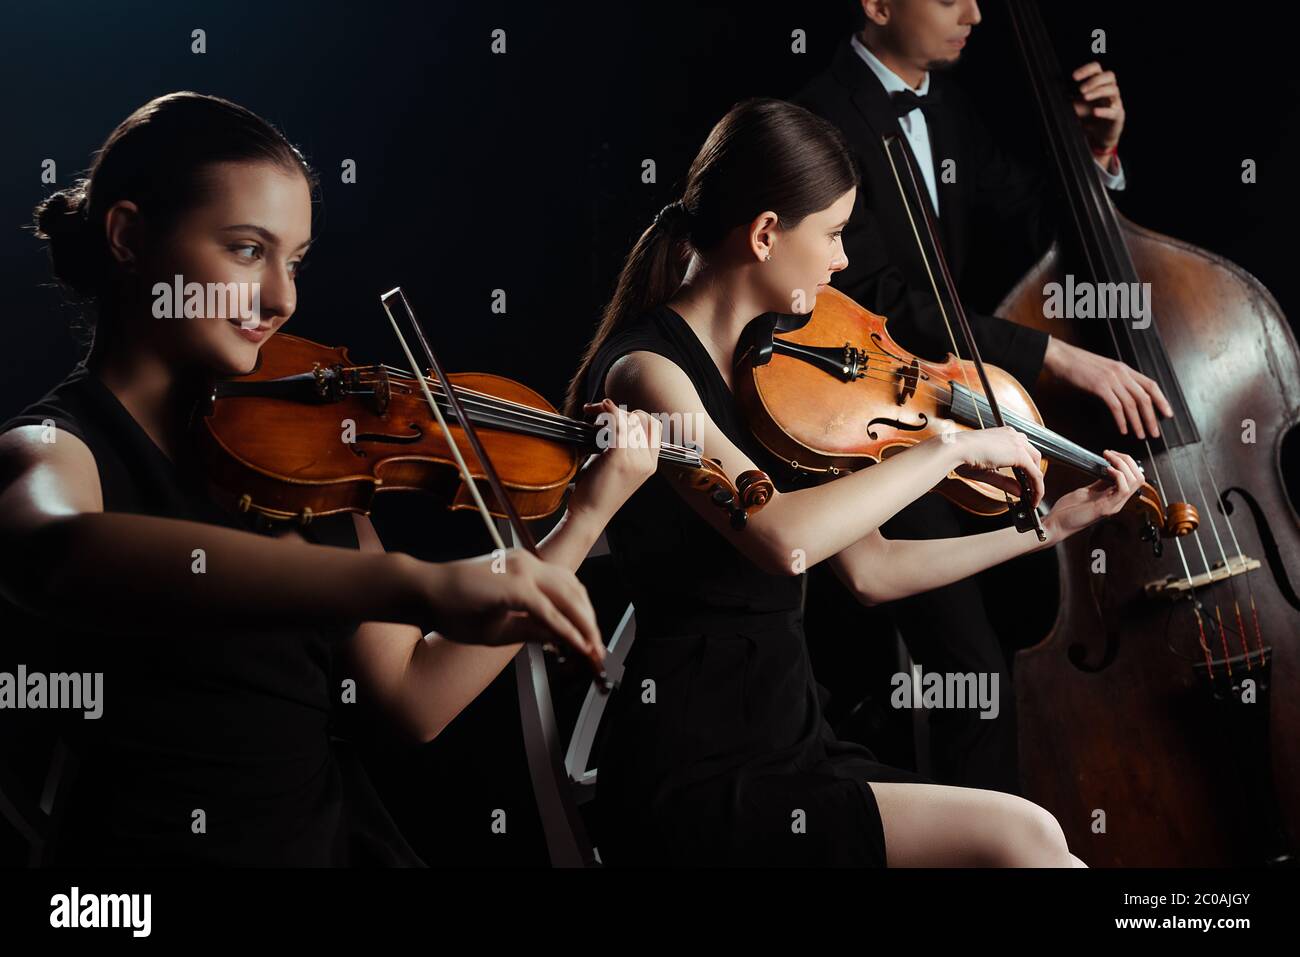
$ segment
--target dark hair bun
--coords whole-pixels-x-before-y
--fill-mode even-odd
[[[57,279],[78,295],[89,296],[96,292],[100,273],[100,262],[92,247],[90,232],[86,217],[86,180],[82,180],[72,186],[54,193],[38,204],[33,212],[37,238],[48,240],[52,270]]]

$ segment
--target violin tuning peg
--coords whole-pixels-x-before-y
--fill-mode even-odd
[[[1147,515],[1143,514],[1142,523],[1139,533],[1140,539],[1151,543],[1153,556],[1157,558],[1161,557],[1163,552],[1163,543],[1158,528]]]

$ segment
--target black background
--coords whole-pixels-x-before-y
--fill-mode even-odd
[[[73,3],[32,5],[5,14],[5,56],[0,58],[7,128],[0,163],[0,275],[6,295],[7,347],[0,351],[0,420],[45,393],[81,354],[67,323],[73,314],[51,283],[42,245],[26,230],[34,203],[54,188],[39,181],[44,158],[58,162],[58,187],[72,182],[116,123],[150,98],[179,88],[232,98],[280,126],[323,175],[316,242],[299,285],[299,308],[287,331],[331,344],[347,344],[358,361],[402,359],[376,297],[395,284],[404,285],[449,371],[487,370],[524,381],[558,403],[626,252],[658,208],[678,196],[686,167],[713,123],[737,100],[756,95],[789,96],[825,64],[855,21],[855,3],[696,3],[627,1],[601,4]],[[1264,281],[1296,324],[1300,291],[1288,218],[1298,209],[1294,162],[1300,125],[1291,27],[1286,6],[1098,2],[1043,5],[1066,66],[1086,63],[1091,30],[1104,28],[1129,117],[1120,150],[1130,181],[1116,203],[1132,221],[1227,256]],[[380,790],[425,860],[442,864],[545,863],[546,857],[523,760],[512,676],[508,671],[435,742],[416,751],[376,746],[370,757]],[[958,72],[1005,145],[1032,161],[1041,156],[1032,106],[1000,4],[988,3]],[[405,496],[382,498],[373,518],[387,546],[434,559],[481,553],[489,547],[476,515],[444,513],[435,503]],[[509,809],[509,834],[491,835],[489,814],[496,807]],[[982,286],[1008,285],[1022,264],[1003,264]],[[490,54],[490,32],[506,29],[508,54]],[[506,316],[490,312],[491,292],[500,287],[508,296]],[[791,30],[807,30],[807,54],[791,54]],[[1258,184],[1241,184],[1241,162],[1258,161]],[[344,158],[357,161],[357,184],[339,182]],[[657,161],[658,183],[640,182],[644,158]],[[196,27],[207,31],[207,54],[189,52]],[[603,590],[603,607],[616,605],[617,590]]]

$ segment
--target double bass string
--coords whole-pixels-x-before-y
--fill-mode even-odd
[[[1096,179],[1084,164],[1096,165],[1090,156],[1082,155],[1086,148],[1078,135],[1071,136],[1072,127],[1064,116],[1066,105],[1060,97],[1052,95],[1044,79],[1061,72],[1049,63],[1049,41],[1030,4],[1012,3],[1011,19],[1026,62],[1037,69],[1030,69],[1030,79],[1044,124],[1048,131],[1048,144],[1066,185],[1072,182],[1096,186]],[[1087,203],[1085,197],[1067,189],[1067,207],[1083,242],[1079,243],[1093,278],[1099,278],[1110,272],[1096,260],[1106,256],[1106,244],[1100,240],[1105,229],[1101,222],[1100,202]],[[1174,542],[1187,584],[1207,667],[1213,672],[1213,665],[1205,635],[1205,627],[1192,583],[1192,574],[1182,542],[1176,537]],[[1162,498],[1169,501],[1159,462],[1147,438],[1142,441]],[[1183,501],[1187,501],[1178,465],[1171,453],[1169,464]],[[1118,336],[1109,320],[1105,325],[1117,356],[1123,356]],[[1193,533],[1207,575],[1211,574],[1198,529]],[[1173,411],[1177,421],[1178,410]]]
[[[1093,202],[1085,206],[1096,214],[1096,248],[1103,258],[1112,260],[1106,274],[1137,280],[1136,269],[1120,235],[1111,202],[1098,182],[1091,157],[1085,154],[1083,142],[1077,134],[1065,140],[1076,148],[1065,153],[1075,169],[1076,181],[1089,187]],[[1134,330],[1127,335],[1135,356],[1144,353],[1146,369],[1167,395],[1177,394],[1170,381],[1177,375],[1160,340],[1157,328],[1146,330]],[[1208,514],[1211,529],[1228,577],[1241,642],[1249,670],[1252,665],[1231,565],[1202,478],[1201,470],[1194,466],[1198,457],[1204,470],[1209,471],[1208,460],[1198,440],[1194,455],[1193,477],[1201,496],[1202,512]],[[1040,20],[1028,14],[1025,19],[1038,34],[1037,43],[1041,64],[1047,61],[1048,42]],[[1233,672],[1221,610],[1216,597],[1215,612],[1228,674]],[[1216,584],[1198,528],[1195,539],[1211,588]],[[1175,455],[1170,451],[1170,465],[1182,499],[1187,500],[1182,474]],[[1180,446],[1188,445],[1176,406],[1171,421]],[[1076,129],[1066,121],[1065,108],[1058,98],[1053,98],[1058,110],[1057,120],[1062,130]],[[1224,512],[1223,516],[1243,564],[1245,560],[1229,516]],[[1122,355],[1114,325],[1107,320],[1106,327],[1118,356]],[[1191,411],[1184,403],[1179,403],[1188,417],[1190,431],[1199,436]],[[1156,461],[1149,441],[1143,439],[1150,461]],[[1247,576],[1247,587],[1253,604],[1253,589]],[[1211,473],[1210,482],[1212,488],[1218,487]],[[1093,271],[1098,278],[1104,274]]]
[[[1245,570],[1245,581],[1256,637],[1257,649],[1260,655],[1261,665],[1265,664],[1265,651],[1251,579],[1249,572]],[[1224,509],[1224,519],[1244,571],[1246,560],[1229,515]],[[1198,444],[1198,452],[1201,456],[1212,487],[1217,490],[1219,486],[1209,461]],[[1245,627],[1241,620],[1241,613],[1239,605],[1237,611],[1239,629],[1242,631],[1244,644]],[[1225,565],[1231,571],[1231,565],[1225,555]],[[1250,656],[1247,650],[1247,666],[1250,667]]]
[[[1080,136],[1070,137],[1071,126],[1065,122],[1064,109],[1059,97],[1049,96],[1042,79],[1052,73],[1048,63],[1048,43],[1041,23],[1026,5],[1012,4],[1012,18],[1026,61],[1037,65],[1037,70],[1030,70],[1030,78],[1043,116],[1049,131],[1049,142],[1058,164],[1064,170],[1070,167],[1072,175],[1064,178],[1092,187],[1094,195],[1098,188],[1097,178],[1088,171],[1088,166],[1095,166],[1090,157],[1083,155],[1083,146]],[[1123,248],[1122,239],[1116,239],[1113,211],[1108,198],[1093,196],[1093,204],[1086,203],[1083,196],[1071,195],[1070,211],[1077,228],[1085,239],[1081,245],[1093,276],[1100,277],[1112,270],[1099,269],[1095,256],[1115,259],[1113,271],[1117,274],[1123,270],[1116,251]],[[1204,628],[1186,555],[1181,542],[1175,539],[1183,568],[1207,666],[1213,675],[1213,667],[1204,633]],[[1160,363],[1156,360],[1150,338],[1128,336],[1136,357],[1139,351],[1145,351],[1148,366],[1164,392],[1172,394]],[[1245,642],[1244,628],[1241,624],[1240,608],[1231,574],[1231,564],[1223,550],[1213,514],[1209,518],[1229,576],[1229,584],[1237,614],[1243,646]],[[1161,495],[1167,499],[1160,468],[1149,441],[1143,438]],[[1216,597],[1215,612],[1228,671],[1231,675],[1231,665],[1221,611]],[[1193,532],[1210,585],[1216,584],[1198,529]],[[1182,498],[1187,499],[1180,468],[1175,457],[1171,452],[1170,466]],[[1123,355],[1115,330],[1108,320],[1106,326],[1117,356]],[[1172,419],[1180,444],[1185,444],[1176,408]],[[1197,477],[1203,505],[1208,504],[1198,472]],[[1235,543],[1236,536],[1226,512],[1224,516]],[[1246,663],[1250,667],[1249,649]],[[1135,272],[1130,261],[1130,272]],[[1204,452],[1199,450],[1203,461]]]

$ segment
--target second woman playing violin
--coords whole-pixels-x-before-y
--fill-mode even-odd
[[[1044,520],[1046,542],[1011,528],[955,539],[889,542],[877,527],[954,470],[1018,494],[1019,484],[994,469],[1019,465],[1031,479],[1035,507],[1042,495],[1040,461],[1023,434],[1009,428],[980,430],[927,440],[873,467],[804,489],[753,438],[734,399],[731,361],[742,332],[759,315],[806,310],[846,262],[840,235],[854,205],[858,174],[839,131],[802,108],[775,100],[750,100],[735,107],[714,128],[690,168],[682,199],[666,207],[633,247],[596,335],[567,394],[569,411],[591,397],[607,394],[619,403],[702,423],[703,451],[731,476],[759,467],[772,476],[778,491],[741,531],[658,476],[638,490],[610,524],[609,541],[631,580],[639,630],[611,711],[613,724],[601,756],[597,804],[603,853],[611,863],[1080,866],[1050,812],[1007,793],[938,785],[878,763],[866,748],[836,739],[822,716],[822,691],[811,671],[802,628],[804,569],[825,560],[860,600],[870,605],[923,592],[1060,540],[1117,511],[1143,482],[1136,462],[1109,450],[1110,478],[1062,497]]]

